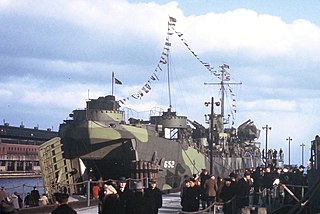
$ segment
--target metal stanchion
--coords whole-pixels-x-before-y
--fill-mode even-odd
[[[88,201],[87,205],[89,208],[90,204],[90,180],[88,180],[87,183],[87,201],[88,199],[87,203]]]

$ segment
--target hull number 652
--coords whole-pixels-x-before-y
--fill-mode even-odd
[[[175,162],[176,161],[164,161],[164,168],[174,168]]]

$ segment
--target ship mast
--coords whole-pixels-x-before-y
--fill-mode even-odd
[[[225,119],[225,85],[237,85],[242,84],[241,82],[237,83],[229,83],[231,82],[225,83],[226,79],[228,82],[230,79],[230,77],[226,77],[226,68],[229,68],[229,66],[225,64],[221,66],[219,66],[221,70],[220,69],[221,74],[220,75],[221,79],[220,83],[204,83],[204,85],[220,85],[221,94],[220,105],[220,115],[222,118],[223,125],[227,123],[227,119]]]
[[[221,88],[221,110],[220,108],[221,115],[223,119],[224,122],[224,109],[225,103],[224,99],[225,100],[224,96],[225,96],[224,78],[225,74],[225,68],[223,66],[219,66],[222,67],[221,72],[221,80],[220,84]]]
[[[169,104],[169,108],[171,111],[172,105],[171,98],[171,94],[170,79],[170,70],[169,55],[169,48],[167,51],[167,56],[166,54],[167,58],[167,84],[168,88]],[[167,40],[169,44],[169,35],[167,39]]]

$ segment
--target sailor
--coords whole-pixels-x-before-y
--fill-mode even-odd
[[[145,196],[148,200],[150,204],[150,214],[158,214],[158,209],[162,207],[162,194],[161,190],[157,187],[157,181],[153,179],[149,182],[149,187],[145,189]]]
[[[132,213],[133,200],[134,194],[133,196],[133,191],[128,188],[127,186],[127,182],[125,177],[120,177],[118,181],[118,185],[117,192],[119,195],[120,202],[119,205],[119,214],[127,214]]]
[[[56,203],[58,207],[52,211],[52,214],[76,214],[77,212],[72,208],[68,205],[68,201],[69,195],[65,193],[55,193],[54,196],[56,200]]]

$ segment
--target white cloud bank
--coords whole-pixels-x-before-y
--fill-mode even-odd
[[[252,10],[241,8],[221,13],[212,12],[202,15],[185,16],[177,1],[165,4],[150,3],[130,3],[124,0],[94,1],[47,1],[21,0],[17,1],[1,0],[0,8],[0,36],[3,40],[0,45],[1,117],[18,125],[25,117],[33,123],[51,127],[60,123],[73,108],[83,107],[89,88],[91,98],[104,95],[109,91],[110,74],[113,70],[125,84],[116,89],[117,95],[129,96],[139,90],[152,73],[159,60],[166,35],[168,15],[177,18],[176,30],[181,31],[191,48],[203,59],[216,67],[224,63],[230,64],[232,78],[243,82],[238,102],[237,124],[249,118],[255,120],[259,129],[267,123],[276,128],[270,135],[271,140],[270,144],[277,148],[283,143],[281,147],[285,148],[285,139],[288,135],[307,144],[319,130],[315,126],[318,121],[316,115],[320,105],[318,81],[320,64],[318,57],[320,53],[320,31],[318,26],[307,20],[296,20],[289,24],[280,17],[269,14],[260,14]],[[176,97],[192,98],[192,101],[180,101],[175,103],[178,113],[191,115],[191,118],[203,122],[203,115],[209,111],[200,104],[210,99],[214,90],[200,87],[206,81],[211,81],[212,77],[188,52],[186,48],[176,37],[171,42],[181,43],[172,52],[179,55],[173,59],[183,67],[175,64],[176,80],[179,86],[188,86],[185,90],[177,86]],[[155,98],[166,100],[162,94],[159,84],[153,84],[151,92],[141,99],[128,102],[128,107],[136,107],[141,111],[157,104],[165,106]],[[55,114],[51,117],[45,110],[55,109]],[[28,116],[20,109],[28,109]],[[199,81],[190,86],[189,82]],[[260,140],[264,143],[263,132]]]

